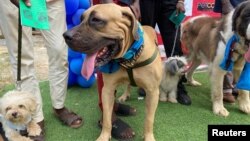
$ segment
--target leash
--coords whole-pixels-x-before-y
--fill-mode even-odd
[[[22,41],[22,29],[21,20],[20,9],[19,7],[18,22],[18,49],[17,64],[17,74],[16,89],[19,91],[21,91],[21,57]]]
[[[174,42],[171,53],[171,56],[169,57],[172,57],[174,53],[176,45],[177,37],[179,29],[179,24],[176,29]]]

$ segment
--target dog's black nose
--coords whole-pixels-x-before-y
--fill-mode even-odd
[[[14,112],[13,111],[12,116],[16,118],[18,114],[17,112]]]
[[[66,31],[63,35],[63,37],[64,37],[66,41],[71,41],[73,38],[73,36],[71,32],[70,31]]]

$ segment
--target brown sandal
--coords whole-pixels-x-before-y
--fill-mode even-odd
[[[75,113],[71,111],[66,108],[62,108],[61,110],[60,108],[60,112],[57,112],[55,108],[54,111],[54,113],[57,118],[58,116],[58,120],[59,119],[65,124],[72,128],[79,128],[83,123],[83,122],[82,118]],[[75,121],[80,121],[76,124],[73,123],[75,123],[77,122]]]

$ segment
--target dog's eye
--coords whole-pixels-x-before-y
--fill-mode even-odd
[[[22,105],[18,105],[19,108],[24,108],[26,106]]]
[[[96,17],[92,17],[89,21],[90,25],[93,25],[95,27],[100,27],[104,26],[106,22],[105,21],[101,19]]]
[[[99,19],[94,17],[95,18],[92,18],[91,22],[95,23],[99,23],[103,22],[103,21]]]
[[[6,112],[10,110],[11,108],[12,107],[7,107],[5,110]]]
[[[101,18],[101,16],[100,18],[94,10],[90,15],[88,21],[89,25],[94,28],[98,28],[96,29],[101,28],[108,22],[106,20]]]
[[[181,61],[177,61],[177,65],[180,67],[183,67],[185,64]]]

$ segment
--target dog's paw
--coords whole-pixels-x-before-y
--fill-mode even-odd
[[[178,103],[178,101],[176,99],[172,98],[168,98],[168,102],[174,103]]]
[[[161,97],[160,96],[159,101],[163,102],[167,102],[168,99],[165,97]]]
[[[111,136],[108,136],[100,135],[97,139],[96,141],[107,141],[111,140]]]
[[[27,138],[24,140],[22,141],[35,141],[31,139],[29,139],[31,138]]]
[[[199,86],[203,85],[199,82],[195,80],[191,80],[193,81],[188,81],[187,84],[193,86]]]
[[[239,109],[243,112],[247,114],[250,114],[250,106],[249,99],[247,103],[247,101],[242,102],[244,101],[239,102]]]
[[[149,134],[145,135],[144,141],[155,141],[154,135],[152,134]]]
[[[223,107],[225,106],[214,106],[213,109],[214,114],[216,114],[216,115],[225,117],[229,116],[229,113],[226,108]]]
[[[21,136],[21,137],[15,140],[16,141],[35,141],[30,138],[23,136]],[[14,141],[14,140],[13,139],[13,141]]]
[[[25,136],[20,135],[22,134],[17,133],[13,133],[10,135],[6,135],[8,136],[8,140],[11,141],[34,141],[32,139]],[[2,141],[1,138],[0,139]]]
[[[239,91],[239,94],[237,99],[239,103],[239,109],[243,112],[247,114],[250,114],[250,104],[249,93],[244,91]]]
[[[126,95],[123,95],[119,97],[118,100],[120,102],[124,102],[130,98],[130,97]]]
[[[31,123],[33,124],[29,124],[27,128],[28,135],[31,136],[36,136],[40,135],[42,130],[41,130],[40,126],[36,123]]]

